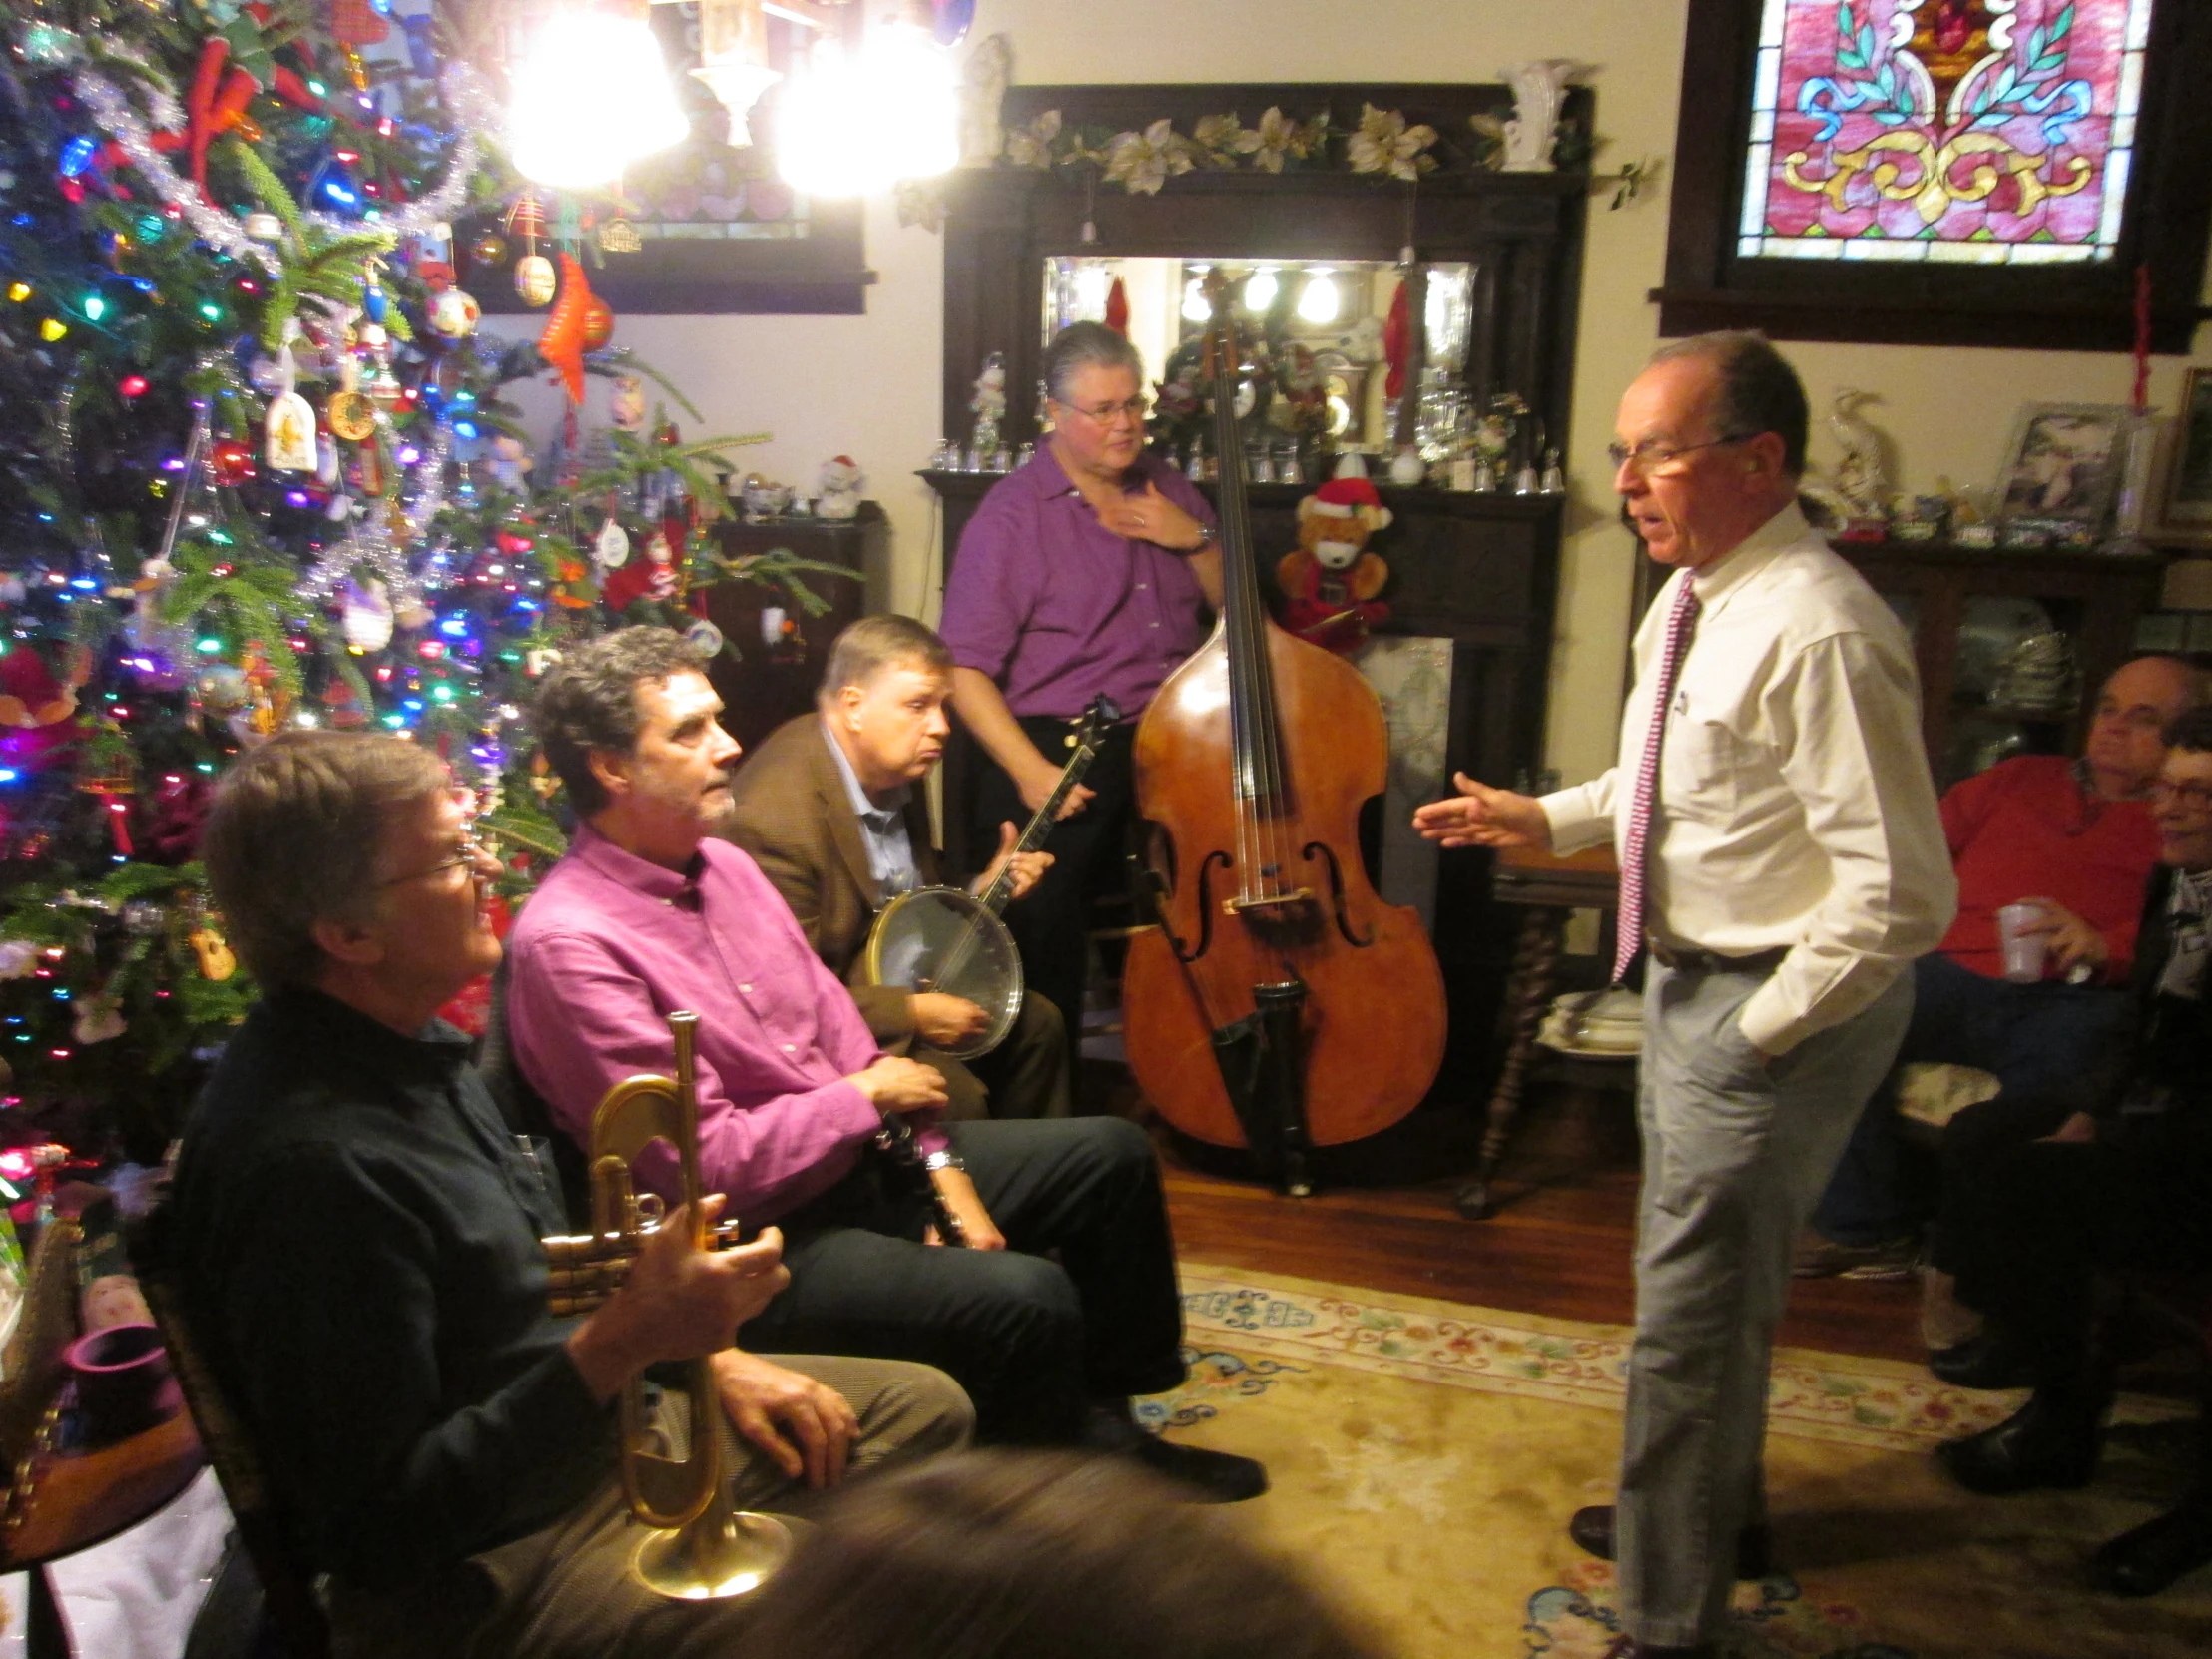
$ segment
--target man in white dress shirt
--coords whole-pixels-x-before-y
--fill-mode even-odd
[[[1463,796],[1419,809],[1416,826],[1443,845],[1533,845],[1564,853],[1617,836],[1623,856],[1621,971],[1647,947],[1639,1111],[1646,1159],[1639,1219],[1637,1301],[1618,1506],[1579,1511],[1569,1530],[1584,1548],[1616,1558],[1630,1655],[1703,1655],[1722,1634],[1733,1577],[1766,1570],[1762,1451],[1770,1347],[1788,1293],[1793,1238],[1817,1200],[1865,1102],[1891,1064],[1911,1014],[1913,959],[1936,945],[1951,917],[1956,893],[1920,733],[1918,687],[1909,637],[1884,602],[1809,526],[1795,503],[1808,429],[1805,393],[1792,367],[1759,335],[1723,332],[1666,345],[1623,396],[1617,423],[1615,486],[1649,555],[1675,570],[1640,626],[1617,766],[1592,782],[1535,800],[1457,778]]]

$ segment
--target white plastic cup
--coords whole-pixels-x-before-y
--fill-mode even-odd
[[[2022,900],[2001,907],[1994,913],[2003,966],[2003,977],[2010,982],[2038,983],[2043,977],[2047,940],[2046,935],[2024,931],[2043,916],[2043,906]]]

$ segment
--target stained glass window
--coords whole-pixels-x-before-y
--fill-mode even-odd
[[[2153,0],[1765,0],[1753,89],[1753,113],[1737,252],[1747,257],[2003,265],[2100,263],[2111,260],[2120,237]]]

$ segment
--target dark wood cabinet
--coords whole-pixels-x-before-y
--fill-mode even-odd
[[[812,708],[834,635],[864,611],[864,571],[882,563],[888,525],[878,504],[863,501],[858,517],[844,521],[790,517],[762,523],[727,522],[717,528],[724,554],[732,557],[784,548],[803,558],[841,566],[853,572],[849,580],[811,574],[803,580],[830,604],[827,614],[810,618],[771,590],[751,582],[723,582],[705,590],[706,614],[738,653],[735,661],[727,652],[710,668],[710,679],[727,706],[723,724],[749,753],[783,722]],[[779,605],[797,626],[797,633],[773,644],[764,633],[764,611]]]

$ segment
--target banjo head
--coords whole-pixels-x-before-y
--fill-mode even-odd
[[[864,965],[870,983],[955,995],[979,1005],[988,1017],[981,1034],[941,1051],[963,1060],[987,1053],[1005,1039],[1020,1011],[1025,986],[1017,947],[1002,921],[975,896],[954,887],[925,887],[899,895],[881,910],[867,940]]]

